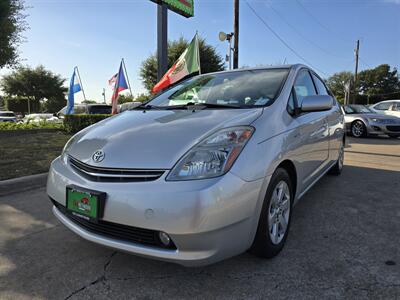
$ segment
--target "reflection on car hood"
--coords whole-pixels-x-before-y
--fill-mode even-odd
[[[216,110],[177,110],[173,111],[167,110],[129,111],[114,117],[105,120],[77,134],[68,148],[68,154],[87,164],[110,168],[171,169],[181,156],[202,139],[214,131],[226,127],[250,124],[262,114],[262,109],[218,109]],[[92,159],[93,152],[101,149],[106,154],[103,161],[95,164]]]

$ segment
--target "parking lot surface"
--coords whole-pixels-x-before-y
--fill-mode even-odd
[[[344,169],[341,177],[326,176],[309,191],[295,208],[288,240],[284,249],[277,258],[269,260],[262,260],[247,253],[207,267],[197,268],[186,268],[173,264],[151,260],[111,250],[83,240],[61,225],[51,213],[51,205],[43,188],[0,198],[0,299],[106,299],[201,298],[213,299],[252,298],[292,298],[400,299],[400,140],[381,138],[355,140],[349,137]]]

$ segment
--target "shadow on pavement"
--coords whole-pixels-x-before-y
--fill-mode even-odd
[[[268,297],[289,298],[393,298],[400,297],[400,240],[398,236],[400,229],[400,172],[350,166],[346,166],[341,177],[326,176],[310,190],[295,208],[289,237],[285,248],[278,257],[270,260],[263,260],[246,253],[211,266],[200,268],[185,268],[178,265],[142,258],[108,249],[83,240],[59,224],[51,214],[51,206],[43,189],[16,195],[0,198],[0,299],[29,299],[33,298],[58,299],[93,298],[97,299],[158,298],[264,298]]]

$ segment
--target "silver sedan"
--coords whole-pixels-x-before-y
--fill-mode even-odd
[[[343,107],[345,115],[346,130],[351,133],[355,137],[362,137],[385,134],[392,138],[396,138],[400,137],[400,118],[393,116],[381,114],[376,113],[368,107],[364,105],[347,105]]]
[[[221,72],[193,77],[174,86],[147,103],[85,129],[74,136],[66,145],[61,156],[53,161],[48,177],[47,192],[52,202],[54,215],[68,228],[86,240],[134,254],[191,266],[207,265],[249,250],[260,257],[270,258],[278,254],[284,245],[288,235],[294,205],[326,173],[340,174],[343,166],[344,148],[344,117],[339,105],[316,73],[304,65],[286,66]]]

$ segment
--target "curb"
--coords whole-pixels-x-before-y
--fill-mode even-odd
[[[0,197],[14,193],[26,191],[40,187],[44,187],[47,181],[47,177],[48,173],[41,173],[43,174],[38,174],[11,179],[0,181]]]

